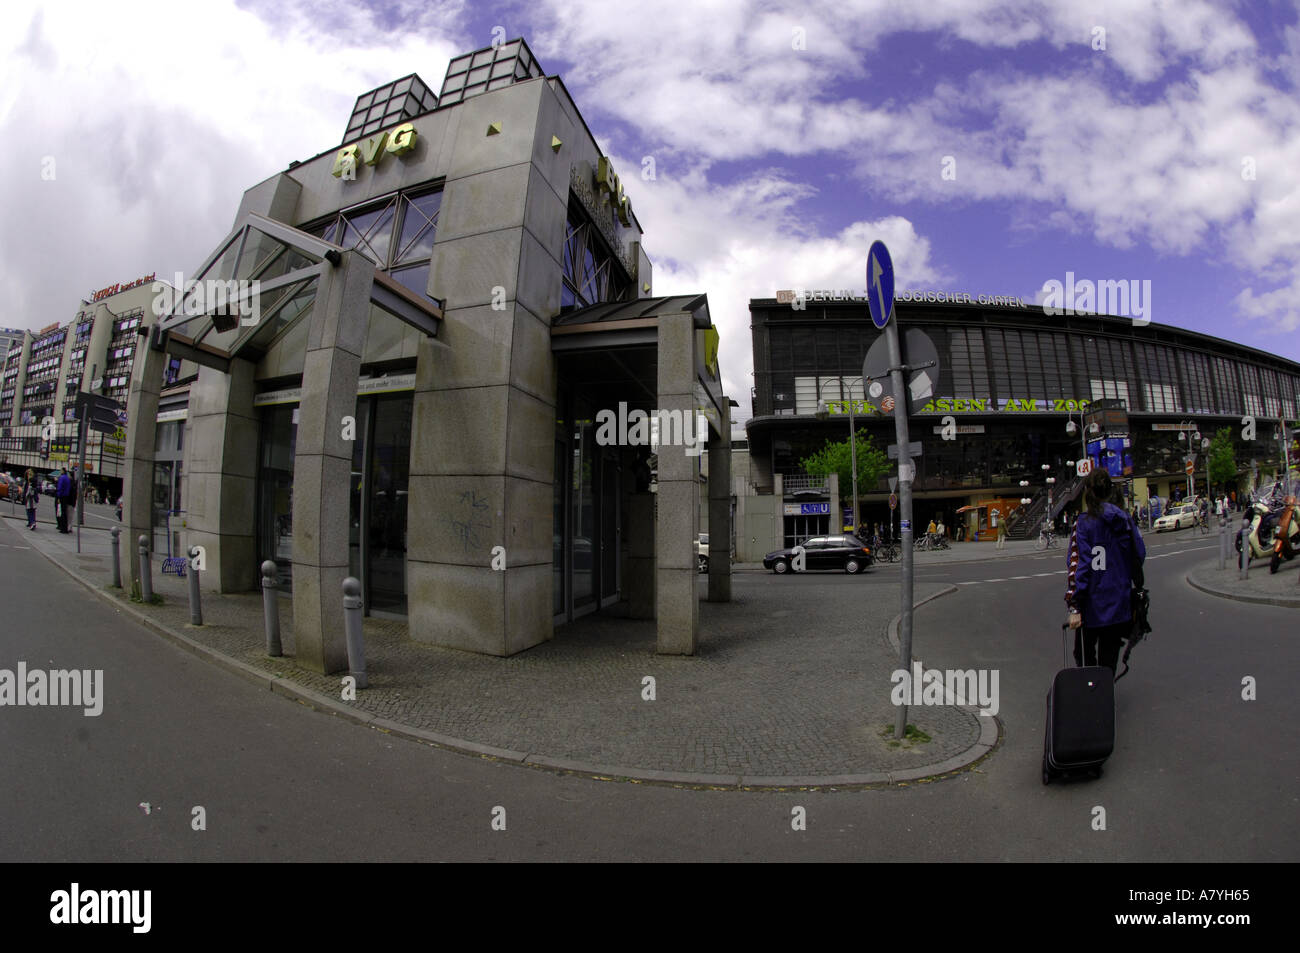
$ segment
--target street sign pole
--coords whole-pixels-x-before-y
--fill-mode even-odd
[[[889,372],[895,404],[894,413],[899,464],[898,478],[900,503],[900,542],[902,557],[902,577],[900,601],[900,666],[906,672],[911,672],[913,579],[912,483],[914,471],[908,429],[909,392],[906,385],[900,340],[894,315],[894,275],[891,257],[884,242],[874,241],[869,251],[866,271],[869,309],[875,326],[884,331],[888,350]],[[895,739],[903,739],[906,732],[908,705],[899,705],[895,729]],[[864,387],[867,375],[864,364]]]

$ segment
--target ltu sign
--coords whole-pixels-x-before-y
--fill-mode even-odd
[[[376,165],[387,152],[400,157],[414,150],[417,139],[417,133],[412,123],[405,123],[391,130],[342,148],[338,152],[332,173],[335,177],[350,181],[355,181],[358,155],[364,164],[370,166]]]

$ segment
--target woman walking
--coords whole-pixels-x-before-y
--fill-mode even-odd
[[[25,486],[23,496],[24,505],[26,510],[29,530],[36,530],[36,514],[39,501],[39,495],[38,482],[32,470],[28,469],[25,476]]]
[[[1068,572],[1065,599],[1069,612],[1069,627],[1083,632],[1076,639],[1075,658],[1079,665],[1104,665],[1115,671],[1123,642],[1132,630],[1131,590],[1144,584],[1142,565],[1145,558],[1145,547],[1140,532],[1127,513],[1111,501],[1114,489],[1110,476],[1104,469],[1093,469],[1085,479],[1083,493],[1084,510],[1080,512],[1069,544],[1067,560]]]

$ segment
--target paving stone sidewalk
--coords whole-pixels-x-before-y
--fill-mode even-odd
[[[1186,574],[1187,582],[1195,588],[1212,595],[1236,601],[1300,609],[1300,559],[1282,563],[1277,574],[1270,574],[1268,559],[1252,561],[1245,580],[1239,579],[1239,570],[1235,562],[1236,553],[1230,550],[1225,569],[1219,570],[1217,559],[1197,565]]]
[[[283,658],[266,657],[260,594],[203,594],[204,627],[190,627],[186,580],[158,574],[161,558],[154,558],[154,588],[165,604],[142,606],[110,587],[109,535],[101,530],[83,531],[83,555],[75,553],[75,539],[44,528],[27,534],[20,521],[2,520],[12,531],[0,533],[0,544],[32,545],[124,609],[160,628],[290,684],[363,718],[386,719],[460,748],[491,747],[507,758],[596,773],[703,784],[776,785],[877,783],[910,779],[952,770],[983,756],[997,740],[997,723],[963,708],[912,708],[909,719],[933,738],[909,750],[892,748],[880,732],[893,724],[889,676],[897,662],[884,632],[898,605],[898,588],[888,584],[870,586],[871,598],[807,601],[794,578],[740,587],[732,604],[700,603],[701,643],[696,657],[656,656],[654,622],[590,615],[558,630],[553,640],[510,659],[493,658],[413,642],[404,623],[370,618],[365,621],[366,665],[371,685],[353,703],[340,701],[341,676],[323,676],[296,666],[291,601],[281,597]],[[945,586],[917,584],[916,600],[933,596]],[[642,699],[644,677],[655,678],[656,700]]]

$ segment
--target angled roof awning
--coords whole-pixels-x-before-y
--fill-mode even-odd
[[[249,212],[216,248],[185,288],[174,289],[156,328],[157,338],[171,354],[222,370],[233,357],[258,359],[282,330],[310,312],[315,302],[320,276],[341,263],[345,249],[293,227]],[[376,267],[370,303],[431,337],[436,335],[442,316],[441,303],[422,299]],[[190,324],[183,335],[178,329]]]

